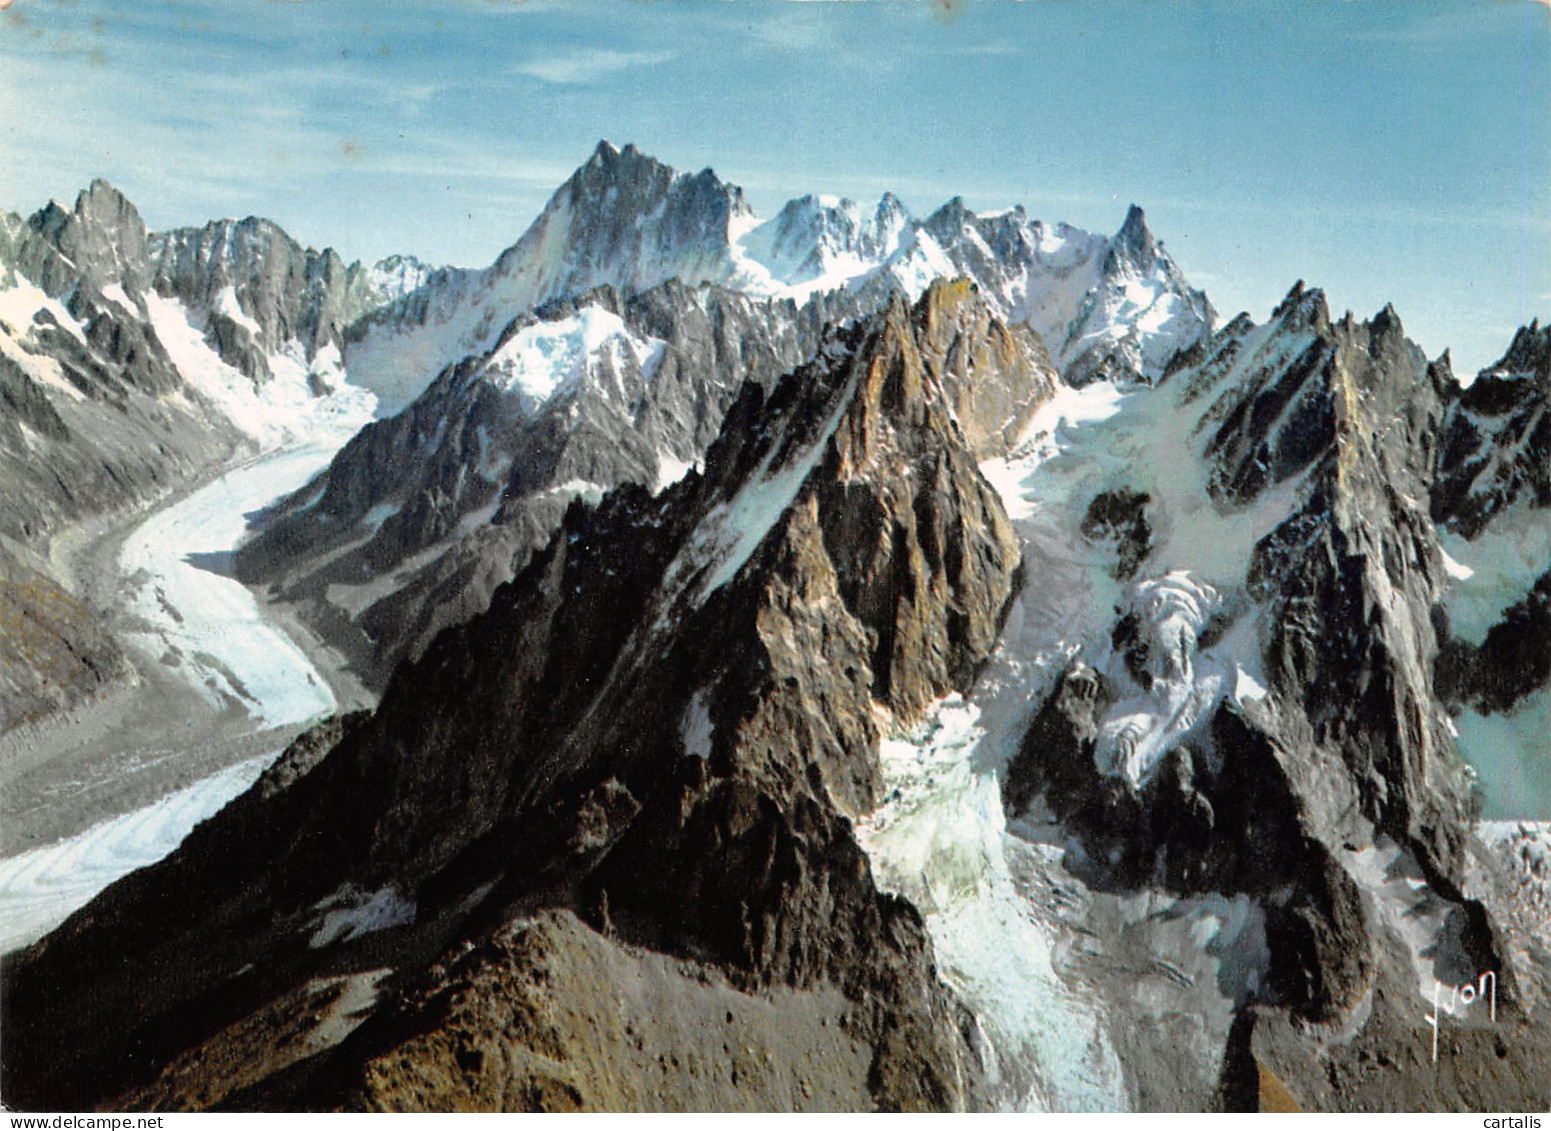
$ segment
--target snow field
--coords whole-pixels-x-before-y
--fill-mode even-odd
[[[1551,509],[1536,509],[1520,504],[1496,516],[1490,525],[1471,542],[1451,531],[1439,530],[1450,580],[1446,601],[1452,635],[1467,643],[1480,645],[1491,627],[1500,621],[1505,610],[1524,598],[1538,577],[1551,566]]]
[[[188,312],[181,302],[149,292],[144,296],[154,330],[183,378],[266,451],[293,443],[331,443],[336,450],[373,417],[375,397],[364,388],[339,381],[337,350],[320,351],[310,368],[293,342],[291,351],[269,356],[273,379],[256,389],[250,378],[223,362],[188,318]],[[315,397],[308,385],[309,371],[334,379],[335,391],[326,397]]]
[[[348,942],[369,933],[415,923],[417,904],[403,897],[393,887],[363,894],[348,887],[339,890],[316,905],[314,909],[322,913],[317,926],[309,941],[309,948],[318,949],[339,942]]]
[[[616,379],[628,356],[648,382],[654,377],[666,344],[655,338],[642,338],[633,333],[618,316],[598,306],[588,306],[573,316],[555,321],[539,322],[520,331],[491,357],[483,369],[483,378],[502,390],[520,395],[532,411],[560,392],[587,379],[598,363],[594,358],[606,351],[610,352]]]

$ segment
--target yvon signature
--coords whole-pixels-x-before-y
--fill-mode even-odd
[[[1467,1008],[1483,1000],[1489,1001],[1491,1022],[1496,1022],[1496,976],[1494,971],[1486,971],[1480,975],[1478,982],[1450,986],[1446,1009],[1449,1014],[1454,1014],[1457,1007]],[[1432,1013],[1423,1015],[1432,1028],[1432,1059],[1435,1064],[1438,1057],[1438,1036],[1441,1013],[1439,1007],[1442,1000],[1442,983],[1435,979]]]

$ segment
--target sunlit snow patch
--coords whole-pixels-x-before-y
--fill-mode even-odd
[[[1443,550],[1442,555],[1445,571],[1454,579],[1462,581],[1469,580],[1475,574],[1475,570],[1458,562]]]
[[[1440,530],[1440,541],[1446,557],[1445,566],[1452,580],[1446,598],[1451,634],[1466,643],[1481,644],[1490,628],[1501,620],[1505,609],[1522,600],[1551,562],[1551,509],[1517,506],[1495,517],[1490,526],[1472,541],[1450,531]]]
[[[262,326],[241,308],[234,286],[228,285],[218,292],[214,305],[215,311],[240,326],[256,339],[262,335]]]
[[[244,374],[225,363],[208,344],[202,332],[189,321],[188,312],[180,301],[147,291],[145,300],[154,330],[183,378],[265,450],[296,442],[328,443],[337,448],[372,419],[377,399],[368,390],[341,381],[328,396],[316,397],[308,379],[310,372],[337,373],[337,352],[320,352],[311,368],[293,349],[269,356],[273,378],[258,387]]]
[[[102,288],[103,297],[113,302],[127,313],[137,318],[140,318],[140,311],[130,300],[127,294],[119,283],[115,282],[107,285]]]
[[[328,897],[314,907],[323,914],[309,941],[309,946],[316,949],[341,941],[348,942],[366,934],[414,923],[417,910],[415,902],[404,898],[392,887],[369,893],[363,893],[347,887]]]
[[[591,357],[603,351],[609,354],[616,376],[629,358],[648,382],[654,376],[666,346],[656,338],[643,338],[632,332],[618,316],[600,306],[589,306],[564,319],[538,322],[521,330],[495,352],[484,367],[483,378],[504,391],[519,395],[530,408],[540,406],[560,391],[586,378]]]
[[[46,312],[52,319],[84,345],[86,341],[85,330],[64,305],[17,273],[11,286],[0,287],[0,318],[19,335],[25,335],[38,312]]]
[[[658,469],[656,483],[656,490],[661,490],[683,479],[690,471],[698,468],[698,462],[680,460],[670,452],[659,450],[657,454],[658,458]]]

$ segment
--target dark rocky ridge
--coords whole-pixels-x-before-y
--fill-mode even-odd
[[[1437,522],[1451,526],[1468,538],[1473,538],[1497,516],[1523,497],[1533,507],[1551,507],[1551,468],[1544,457],[1551,448],[1551,327],[1541,328],[1537,322],[1520,329],[1506,354],[1465,389],[1454,388],[1451,409],[1437,451],[1438,468],[1432,495],[1432,515]]]
[[[678,1016],[707,1016],[705,986],[727,985],[727,1021],[751,1015],[749,1038],[772,1047],[779,1031],[845,1030],[834,1060],[810,1064],[824,1092],[896,1107],[957,1107],[971,1100],[977,1073],[967,1019],[936,981],[925,931],[913,907],[876,890],[849,821],[876,798],[879,717],[909,722],[932,697],[966,687],[994,643],[1017,577],[1018,553],[996,494],[980,476],[933,359],[960,349],[990,359],[1008,344],[965,289],[936,286],[912,313],[901,304],[838,335],[811,363],[771,389],[745,385],[705,466],[655,499],[638,486],[614,491],[596,511],[573,503],[559,532],[481,616],[440,636],[422,661],[399,670],[375,715],[290,752],[259,786],[195,832],[168,861],[119,882],[47,939],[4,962],[4,1093],[18,1106],[152,1105],[435,1107],[454,1102],[523,1107],[624,1105],[608,1083],[577,1072],[587,1031],[615,1031],[618,1003],[593,1000],[559,973],[591,963],[650,970],[659,1004],[623,1030],[711,1072]],[[327,910],[372,894],[415,904],[414,922],[313,949]],[[286,1032],[386,966],[393,972],[340,1034],[310,1028],[313,1056],[285,1052]],[[744,1061],[754,1106],[799,1106],[808,1086]],[[641,1106],[682,1106],[694,1071],[671,1073]],[[542,1002],[521,986],[554,979]],[[110,944],[122,960],[104,968],[98,957]]]

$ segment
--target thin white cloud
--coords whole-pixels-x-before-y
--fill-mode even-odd
[[[513,66],[514,72],[554,84],[571,85],[586,84],[620,71],[636,67],[661,65],[675,57],[669,52],[626,51],[604,49],[590,49],[548,55]]]
[[[935,47],[931,49],[946,55],[970,57],[1021,57],[1029,54],[1028,48],[1022,45],[1008,42],[985,42],[943,49]]]

